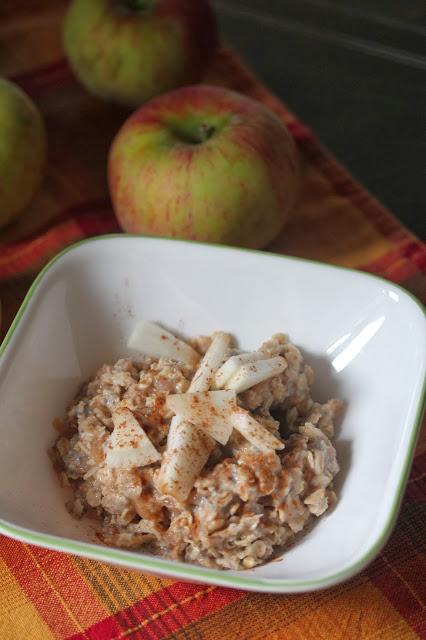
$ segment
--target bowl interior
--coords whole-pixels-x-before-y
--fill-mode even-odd
[[[142,318],[155,321],[184,336],[207,334],[220,328],[232,332],[242,348],[253,349],[274,332],[283,331],[301,348],[316,374],[314,398],[321,400],[339,396],[347,403],[344,418],[337,434],[336,444],[341,470],[336,483],[340,501],[332,513],[320,519],[282,559],[249,572],[261,578],[296,580],[320,579],[358,562],[386,532],[413,439],[425,372],[425,320],[420,308],[400,288],[363,274],[267,254],[146,238],[118,237],[87,242],[66,253],[49,268],[36,287],[0,357],[0,519],[37,531],[79,540],[93,540],[86,523],[73,520],[64,508],[64,496],[48,458],[48,450],[57,435],[52,424],[63,416],[66,406],[82,382],[91,376],[101,364],[130,354],[125,343],[135,323]]]

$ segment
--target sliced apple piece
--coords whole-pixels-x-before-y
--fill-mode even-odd
[[[198,363],[200,356],[190,345],[177,338],[172,334],[155,324],[147,321],[141,321],[135,328],[128,342],[128,347],[139,351],[150,357],[170,359],[194,366]]]
[[[192,380],[188,390],[189,393],[202,392],[208,391],[215,372],[219,366],[223,359],[229,346],[230,340],[230,335],[223,332],[217,332],[214,336],[211,344],[204,356]],[[168,450],[171,445],[173,438],[180,421],[176,414],[172,419],[170,424],[168,436]]]
[[[139,423],[131,411],[125,408],[120,408],[112,413],[112,420],[114,425],[114,429],[110,435],[105,445],[106,459],[106,465],[110,468],[130,468],[146,466],[155,462],[161,459],[161,455],[156,449]]]
[[[204,392],[209,390],[215,372],[223,360],[230,343],[230,335],[223,332],[217,332],[214,336],[210,346],[204,356],[192,380],[188,391],[189,393]],[[176,443],[181,442],[182,438],[177,436],[180,431],[181,420],[176,414],[171,421],[168,435],[167,448],[167,452],[176,447]],[[187,435],[191,432],[194,434],[194,438],[198,440],[199,436],[194,433],[194,427],[187,422],[187,427],[185,431]],[[214,440],[209,437],[210,446],[209,455],[214,446]],[[198,472],[202,469],[208,457],[207,457],[199,469]],[[163,476],[163,469],[165,462],[162,466],[161,478]],[[192,429],[188,429],[191,425]]]
[[[196,480],[207,461],[209,456],[215,445],[214,440],[205,432],[186,421],[180,421],[175,424],[175,427],[169,437],[167,450],[164,456],[156,484],[159,491],[174,498],[180,502],[185,501]]]
[[[174,438],[174,433],[180,421],[178,417],[174,415],[171,420],[168,433],[167,440],[167,450],[170,446],[170,441],[171,443],[173,436]]]
[[[282,356],[277,356],[265,360],[261,360],[241,365],[236,374],[225,384],[225,388],[229,390],[234,390],[237,394],[242,392],[269,378],[276,376],[283,372],[287,366],[286,360]]]
[[[207,433],[222,445],[226,444],[232,432],[232,424],[230,420],[231,410],[236,407],[236,393],[232,391],[216,391],[180,394],[169,395],[166,400],[166,407],[175,413],[178,419],[190,422]]]
[[[266,359],[266,355],[259,352],[250,352],[248,353],[244,353],[232,356],[226,360],[224,364],[218,369],[214,378],[214,389],[222,389],[230,379],[236,374],[238,370],[243,364],[255,362],[259,360]]]
[[[230,338],[229,334],[222,332],[218,332],[214,334],[212,341],[199,366],[192,380],[188,392],[203,392],[209,390],[216,372],[223,361],[230,344]]]
[[[266,452],[273,450],[278,450],[283,449],[285,445],[264,426],[252,417],[249,412],[237,406],[232,412],[231,420],[234,428],[259,450]]]

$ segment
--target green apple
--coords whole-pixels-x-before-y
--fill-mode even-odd
[[[64,28],[64,47],[74,72],[88,90],[99,97],[128,106],[138,106],[147,100],[159,94],[182,85],[199,81],[216,47],[217,41],[217,31],[215,18],[207,0],[73,0],[66,16]]]
[[[204,85],[199,85],[176,90],[153,100],[138,110],[126,121],[113,142],[109,157],[109,179],[110,191],[117,218],[126,231],[260,248],[268,244],[279,233],[296,201],[299,183],[299,168],[298,155],[292,138],[278,117],[258,102],[226,89]]]
[[[27,95],[12,83],[0,77],[0,228],[11,221],[29,204],[40,184],[46,157],[46,134],[41,116],[37,108]]]

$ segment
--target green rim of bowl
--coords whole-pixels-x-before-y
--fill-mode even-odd
[[[254,576],[238,575],[188,564],[172,563],[160,558],[140,555],[126,551],[92,544],[32,531],[0,519],[0,532],[18,540],[43,547],[120,565],[130,569],[144,570],[186,580],[270,593],[300,592],[324,588],[339,583],[352,577],[369,564],[379,552],[386,542],[396,521],[411,465],[420,428],[426,397],[426,376],[423,384],[399,481],[387,519],[380,534],[360,559],[339,571],[319,579],[303,580],[259,578]],[[256,250],[190,241],[135,234],[116,233],[84,239],[66,248],[56,255],[38,274],[29,289],[0,347],[0,357],[4,354],[20,322],[31,299],[49,270],[65,255],[83,245],[101,241],[131,238],[138,238],[196,245],[207,246],[211,249],[220,248],[228,250],[239,251],[317,265],[326,268],[349,271],[366,278],[371,278],[399,291],[413,301],[426,318],[426,311],[422,304],[409,292],[399,285],[378,276],[347,267],[323,263],[317,261]]]

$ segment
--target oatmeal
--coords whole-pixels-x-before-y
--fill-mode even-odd
[[[155,325],[146,323],[138,328],[129,345],[141,353],[136,359],[120,359],[115,364],[103,365],[72,402],[67,412],[62,431],[54,446],[55,466],[73,494],[68,506],[74,517],[91,517],[99,526],[99,536],[107,544],[135,549],[145,549],[162,556],[224,569],[250,569],[283,551],[295,535],[334,504],[333,479],[339,469],[333,444],[334,425],[341,409],[342,402],[333,398],[323,405],[312,399],[313,370],[304,362],[299,350],[282,334],[275,335],[254,352],[242,353],[232,346],[230,335],[221,332],[185,343]]]

